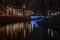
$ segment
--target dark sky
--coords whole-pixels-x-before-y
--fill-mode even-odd
[[[7,0],[3,1],[5,0],[0,0],[0,5],[3,5],[1,4],[5,5],[9,5],[9,6],[13,5],[15,7],[16,5],[17,8],[21,8],[23,4],[26,4],[27,5],[27,9],[28,9],[32,10],[36,12],[45,11],[53,8],[54,9],[59,9],[60,7],[60,1],[58,0]]]

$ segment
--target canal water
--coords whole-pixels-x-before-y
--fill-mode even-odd
[[[44,28],[38,24],[36,23],[39,23],[44,20],[46,20],[46,17],[44,17],[44,19],[38,16],[33,17],[32,15],[31,20],[32,21],[28,21],[24,22],[23,21],[19,23],[9,24],[6,25],[2,27],[0,27],[0,32],[1,38],[0,36],[1,40],[35,40],[39,39],[42,40],[46,39],[47,40],[47,38],[48,34],[47,36],[48,32],[47,30],[49,29],[45,28]]]

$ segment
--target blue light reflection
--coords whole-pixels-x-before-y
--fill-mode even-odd
[[[31,27],[32,25],[35,29],[36,28],[40,27],[38,28],[42,27],[38,25],[37,22],[41,22],[42,20],[40,19],[44,19],[44,20],[48,17],[46,16],[31,16]]]

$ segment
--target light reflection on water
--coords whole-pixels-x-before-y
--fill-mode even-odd
[[[23,35],[24,35],[24,38],[26,36],[26,29],[28,29],[28,31],[31,33],[33,30],[35,26],[37,28],[37,24],[31,21],[31,22],[21,22],[21,23],[15,23],[15,24],[6,25],[6,28],[7,30],[6,31],[7,31],[7,35],[11,34],[12,35],[13,33],[16,33],[17,31],[22,31]],[[23,30],[23,31],[22,30]]]
[[[38,27],[37,23],[36,23],[32,21],[30,22],[24,22],[18,23],[7,25],[6,24],[7,34],[8,34],[10,30],[11,33],[15,31],[20,31],[26,29],[28,29],[30,32],[34,30],[33,29],[35,26],[37,28]]]
[[[39,19],[42,17],[38,18],[40,17],[39,16],[31,18],[31,21],[25,22],[16,23],[7,25],[3,28],[7,27],[6,28],[7,35],[11,34],[12,37],[12,35],[17,33],[17,30],[19,33],[21,30],[25,38],[26,34],[26,29],[27,31],[27,28],[30,33],[34,31],[32,30],[36,28],[40,28],[40,26],[36,23],[39,22],[40,22],[44,19]]]
[[[33,31],[33,28],[41,27],[35,22],[40,22],[44,19],[45,21],[46,17],[47,16],[31,16],[31,21],[27,22],[23,22],[17,23],[6,25],[7,32],[11,31],[14,30],[12,31],[16,30],[20,30],[27,29],[31,32],[32,29]]]
[[[34,28],[38,28],[40,26],[35,22],[41,22],[43,20],[40,18],[45,18],[45,15],[44,17],[42,16],[31,16],[31,21],[18,23],[13,24],[9,25],[6,26],[11,26],[6,29],[13,30],[14,31],[15,30],[19,30],[28,29],[30,33],[32,31],[33,31]],[[8,32],[8,31],[7,30],[7,32]]]

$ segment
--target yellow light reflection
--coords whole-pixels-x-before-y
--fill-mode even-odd
[[[26,29],[24,29],[24,39],[26,36]]]

